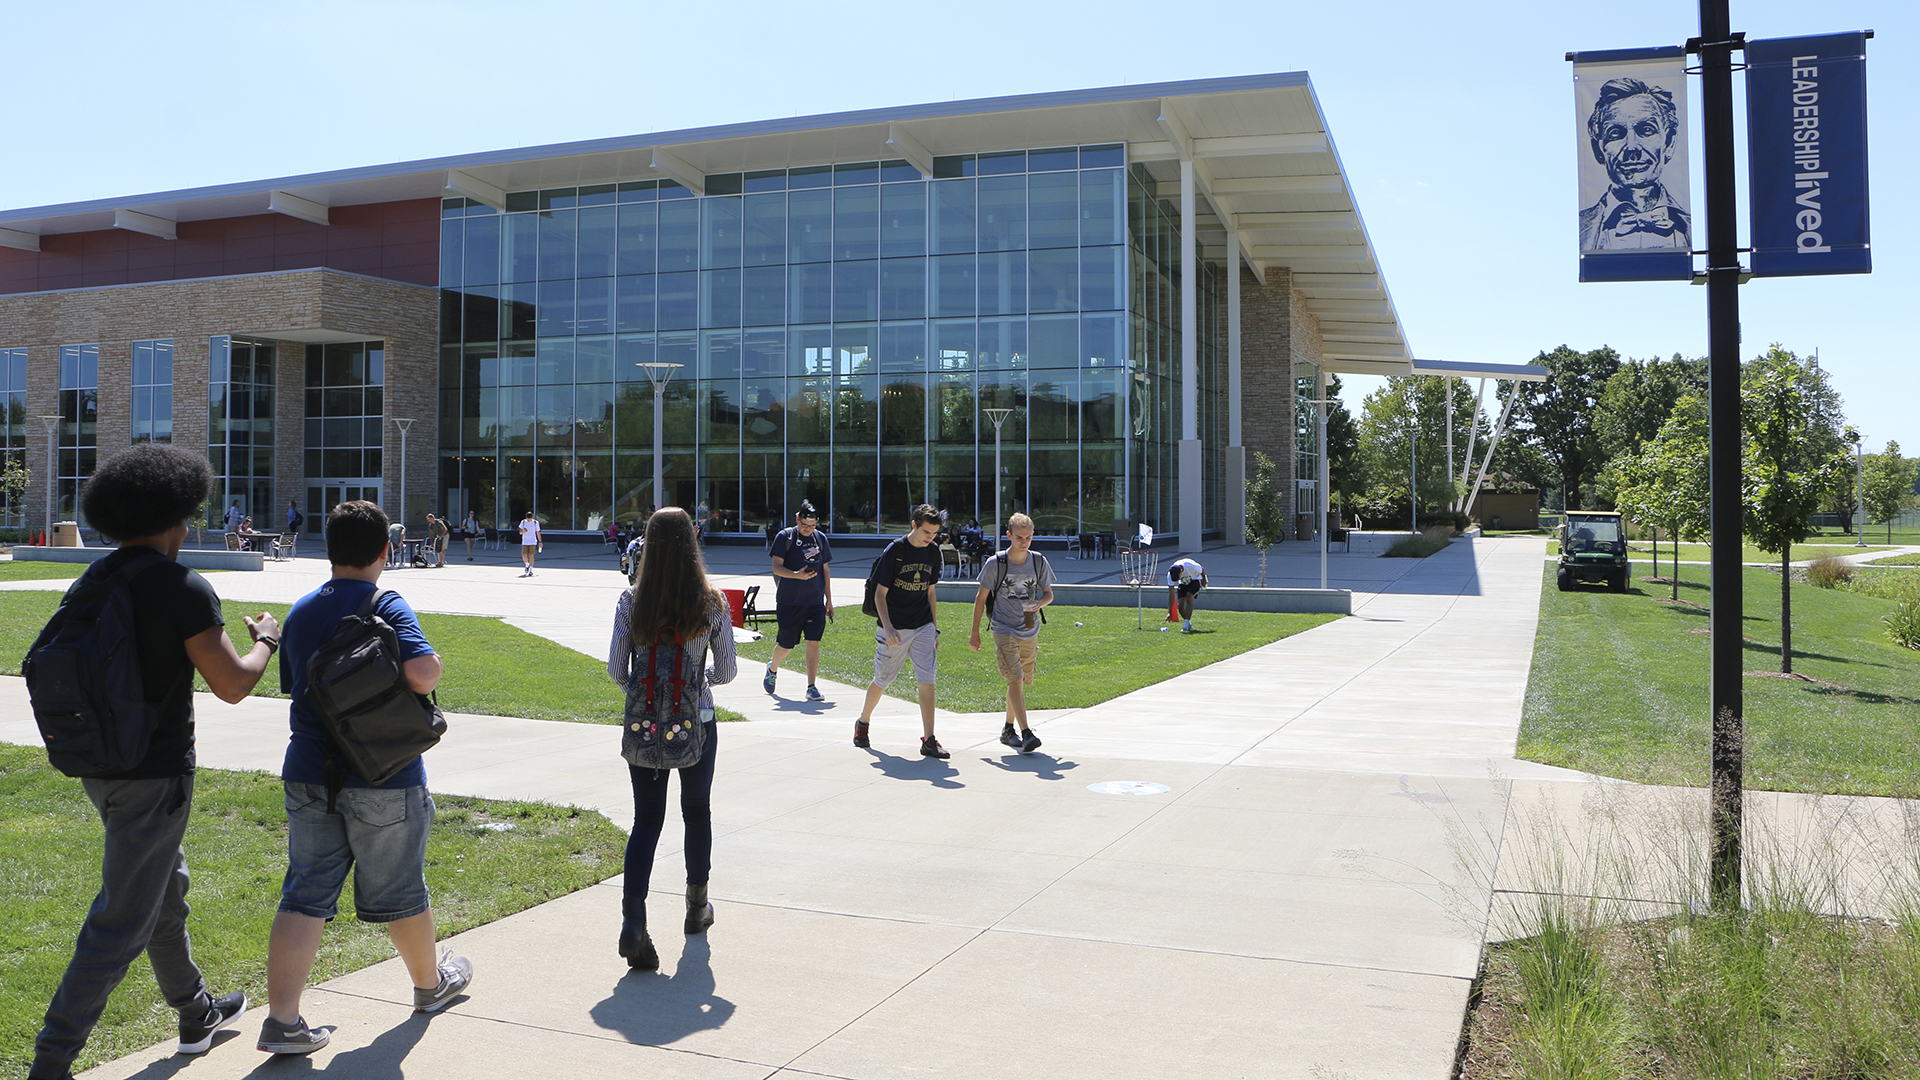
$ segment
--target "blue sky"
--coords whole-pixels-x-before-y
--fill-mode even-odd
[[[1412,346],[1422,358],[1522,363],[1543,349],[1610,345],[1629,356],[1706,353],[1705,289],[1678,283],[1583,285],[1576,283],[1574,137],[1568,51],[1682,43],[1697,32],[1696,5],[1669,0],[1619,9],[1560,2],[1257,2],[1174,6],[1128,2],[919,4],[348,2],[304,6],[147,2],[41,5],[8,12],[6,155],[0,167],[0,208],[10,209],[477,151],[756,119],[1083,87],[1298,70],[1310,73]],[[1920,451],[1920,358],[1896,324],[1920,305],[1920,212],[1899,197],[1899,177],[1920,175],[1912,107],[1920,101],[1920,5],[1911,0],[1733,1],[1733,26],[1754,38],[1875,29],[1868,56],[1876,270],[1871,276],[1759,280],[1741,288],[1745,356],[1777,341],[1805,355],[1817,349],[1871,449],[1897,438],[1910,456]]]

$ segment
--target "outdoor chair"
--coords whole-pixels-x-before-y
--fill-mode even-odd
[[[743,622],[745,626],[750,628],[755,627],[762,620],[774,618],[776,613],[772,611],[762,611],[757,608],[757,598],[761,589],[761,585],[753,585],[746,588],[743,606]]]
[[[942,574],[944,578],[947,568],[952,568],[956,577],[961,576],[963,563],[961,554],[957,547],[950,543],[940,545],[942,565]]]

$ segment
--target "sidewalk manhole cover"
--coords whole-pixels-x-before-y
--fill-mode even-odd
[[[1094,793],[1127,796],[1145,796],[1163,794],[1170,791],[1170,786],[1152,782],[1124,780],[1098,782],[1088,785],[1088,790]]]

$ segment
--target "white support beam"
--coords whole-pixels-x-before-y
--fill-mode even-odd
[[[176,240],[176,222],[166,219],[125,209],[115,209],[114,227],[120,229],[149,235],[168,240]]]
[[[504,211],[506,194],[503,189],[480,180],[468,173],[457,170],[448,170],[444,185],[446,192],[478,202],[497,211]]]
[[[901,125],[897,123],[889,123],[886,144],[893,152],[906,161],[922,174],[923,178],[930,179],[933,174],[933,154],[916,138]]]
[[[1311,229],[1320,230],[1356,230],[1360,227],[1357,215],[1351,211],[1337,212],[1303,212],[1249,212],[1238,215],[1238,223],[1242,229],[1258,231],[1297,230]]]
[[[1198,179],[1192,160],[1180,161],[1180,258],[1181,442],[1179,446],[1177,496],[1179,543],[1182,550],[1197,552],[1201,550],[1204,515],[1203,447],[1198,428],[1198,356],[1197,283],[1200,270],[1195,232]],[[1172,115],[1163,102],[1163,117]]]
[[[699,195],[704,195],[704,172],[668,150],[656,147],[652,152],[650,167]]]
[[[1194,142],[1174,108],[1172,100],[1163,98],[1160,104],[1160,111],[1157,121],[1161,129],[1167,136],[1177,158],[1184,163],[1191,163],[1194,158]]]
[[[329,209],[327,205],[293,195],[287,191],[271,191],[269,197],[269,211],[278,213],[324,226],[329,225]]]
[[[1284,262],[1291,259],[1302,260],[1327,260],[1341,262],[1371,262],[1371,253],[1366,245],[1255,245],[1254,250],[1256,257]]]
[[[0,228],[0,247],[5,247],[28,251],[37,252],[41,250],[39,235],[11,229]]]
[[[1229,407],[1228,446],[1233,447],[1243,446],[1242,381],[1242,287],[1239,263],[1241,246],[1238,233],[1230,230],[1228,234],[1226,268],[1228,279],[1228,400]],[[1231,489],[1227,494],[1230,505],[1240,503]]]
[[[1259,195],[1264,196],[1344,194],[1347,188],[1339,175],[1307,175],[1301,176],[1234,178],[1217,180],[1213,185],[1216,195]]]
[[[1326,133],[1263,135],[1199,138],[1192,140],[1192,151],[1195,159],[1261,156],[1275,156],[1308,153],[1325,153],[1330,151],[1331,145]]]
[[[1358,342],[1330,341],[1325,342],[1325,352],[1330,355],[1357,359],[1378,360],[1398,360],[1409,365],[1398,374],[1411,374],[1410,359],[1404,346],[1396,344],[1390,345]]]
[[[1335,316],[1351,319],[1367,316],[1377,316],[1391,319],[1395,314],[1391,304],[1384,299],[1342,299],[1313,297],[1306,300],[1306,308],[1311,313],[1322,316]]]
[[[1370,324],[1329,322],[1322,320],[1319,327],[1323,340],[1330,343],[1337,342],[1342,344],[1360,342],[1382,344],[1397,343],[1401,336],[1392,322]]]

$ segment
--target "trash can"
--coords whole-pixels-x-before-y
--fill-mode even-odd
[[[81,541],[79,527],[76,521],[56,522],[52,546],[57,547],[79,547],[83,546]]]
[[[742,589],[723,589],[729,607],[732,626],[745,628],[744,613],[746,592]]]

